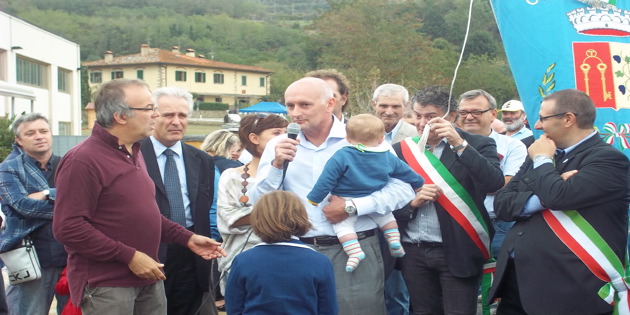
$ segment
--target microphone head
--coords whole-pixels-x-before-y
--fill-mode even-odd
[[[297,138],[297,136],[301,130],[301,128],[299,124],[295,123],[290,123],[287,127],[288,138],[295,139]]]

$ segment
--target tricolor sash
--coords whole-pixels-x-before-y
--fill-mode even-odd
[[[628,255],[626,251],[624,265],[610,247],[596,230],[575,210],[555,211],[546,209],[541,212],[547,224],[558,237],[586,266],[595,276],[606,283],[597,293],[605,301],[614,306],[614,314],[630,315],[630,298],[628,294],[628,266]]]
[[[482,304],[484,315],[489,314],[488,301],[488,294],[492,281],[492,274],[495,270],[496,262],[491,255],[491,242],[488,228],[479,209],[471,196],[435,155],[423,146],[418,146],[419,137],[405,138],[401,143],[402,155],[413,170],[424,178],[426,184],[434,184],[441,188],[443,192],[436,200],[457,223],[461,226],[481,252],[487,261],[484,265],[484,275],[482,279]]]

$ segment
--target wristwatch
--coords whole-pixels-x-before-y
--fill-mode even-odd
[[[453,146],[451,145],[450,147],[452,151],[457,152],[462,149],[466,147],[468,144],[466,140],[462,140],[464,141],[459,145],[457,146]]]
[[[47,200],[51,199],[50,198],[50,190],[46,189],[47,190],[43,190],[42,192],[46,199]]]
[[[532,161],[535,163],[546,160],[552,161],[554,159],[551,156],[543,154],[539,154],[534,157]]]
[[[356,215],[357,211],[357,209],[353,201],[351,200],[346,200],[346,205],[345,209],[344,209],[346,213],[350,216]]]

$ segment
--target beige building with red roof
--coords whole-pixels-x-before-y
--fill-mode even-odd
[[[269,94],[270,86],[270,77],[273,71],[254,66],[242,65],[216,61],[207,59],[202,55],[196,55],[194,49],[187,49],[186,53],[181,53],[178,46],[173,46],[171,51],[150,47],[146,44],[142,44],[139,54],[126,55],[115,57],[110,50],[105,53],[104,59],[83,63],[83,67],[88,68],[90,88],[94,91],[102,84],[117,78],[142,79],[150,86],[151,90],[166,86],[176,86],[187,90],[197,96],[197,100],[204,102],[212,102],[227,103],[232,110],[236,106],[242,107],[247,104],[254,104],[260,101]]]

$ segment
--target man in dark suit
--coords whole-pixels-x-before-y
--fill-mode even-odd
[[[494,141],[487,137],[470,134],[454,127],[453,123],[457,116],[457,105],[453,99],[449,104],[449,93],[440,87],[430,87],[417,92],[412,100],[413,108],[417,121],[416,126],[418,133],[422,135],[425,128],[429,128],[426,144],[426,151],[419,138],[408,138],[393,146],[398,156],[424,177],[427,183],[417,193],[416,197],[409,206],[398,211],[403,244],[406,254],[402,259],[402,273],[410,293],[412,309],[417,314],[476,314],[478,289],[484,263],[489,259],[489,245],[493,230],[483,202],[487,193],[494,192],[503,186],[504,182]],[[429,167],[438,159],[445,168]],[[463,216],[473,229],[466,228],[467,224],[460,224]],[[469,197],[456,197],[464,194]],[[402,222],[405,217],[409,222]],[[460,190],[459,194],[452,193]]]
[[[188,114],[192,109],[192,95],[183,89],[171,87],[157,89],[153,94],[154,102],[160,114],[156,120],[153,135],[149,138],[142,140],[141,150],[146,163],[148,172],[156,186],[156,200],[161,213],[169,219],[182,225],[197,234],[210,237],[209,212],[213,198],[214,168],[212,157],[200,150],[181,141],[186,131]],[[159,254],[160,261],[165,264],[165,291],[167,299],[167,311],[169,315],[178,314],[195,314],[200,307],[214,309],[214,299],[203,295],[208,294],[211,262],[199,258],[187,248],[176,244],[161,244]],[[169,159],[174,162],[177,174],[169,173]],[[217,310],[206,310],[204,313]],[[209,299],[202,304],[203,299]]]
[[[605,242],[613,252],[607,259],[595,259],[597,264],[609,259],[624,261],[627,237],[628,177],[629,162],[626,156],[603,141],[593,128],[596,112],[593,102],[585,93],[577,90],[562,90],[545,97],[541,105],[535,128],[545,133],[528,148],[528,158],[521,169],[505,188],[498,192],[495,199],[495,210],[498,217],[504,220],[518,220],[509,232],[499,252],[495,282],[492,288],[491,297],[502,298],[496,314],[612,314],[613,307],[599,297],[598,292],[606,283],[598,278],[573,251],[572,244],[581,244],[591,256],[596,253],[587,246],[590,238],[581,238],[573,229],[566,233],[557,233],[560,226],[566,227],[561,218],[571,215],[574,219],[583,218]],[[565,242],[574,236],[576,242]]]

